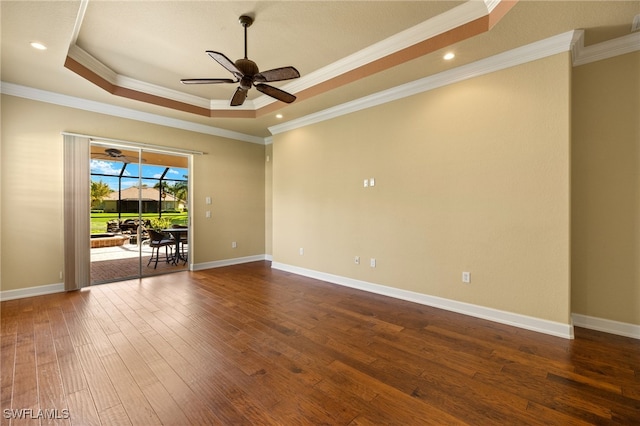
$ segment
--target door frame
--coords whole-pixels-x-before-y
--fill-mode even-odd
[[[76,290],[90,286],[90,207],[88,201],[90,197],[90,147],[92,142],[106,144],[117,147],[138,149],[170,155],[181,155],[187,157],[189,178],[188,183],[189,199],[187,201],[189,216],[188,228],[192,229],[193,195],[193,156],[198,155],[204,155],[203,151],[198,151],[94,136],[63,132],[63,158],[64,192],[63,224],[64,228],[64,285],[65,291]],[[189,260],[188,269],[192,271],[193,265],[193,232],[189,232],[188,240],[189,252]]]

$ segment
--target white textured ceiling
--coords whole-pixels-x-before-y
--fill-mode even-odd
[[[311,113],[574,29],[585,29],[585,43],[592,44],[629,34],[634,15],[640,14],[640,1],[520,1],[489,31],[385,70],[288,105],[281,102],[273,112],[257,118],[217,118],[205,117],[114,95],[104,90],[64,67],[65,59],[74,44],[115,74],[187,95],[226,103],[235,89],[235,85],[187,86],[178,83],[181,78],[210,77],[229,78],[228,72],[206,55],[205,50],[218,50],[234,60],[243,56],[243,30],[237,20],[241,14],[251,14],[256,20],[248,30],[248,56],[264,70],[287,65],[295,66],[304,78],[418,24],[433,21],[467,2],[425,1],[106,1],[99,0],[34,2],[24,1],[1,1],[2,45],[1,79],[5,82],[129,108],[262,137],[269,136],[268,127],[278,123],[274,115],[278,111],[290,120]],[[442,61],[441,54],[448,49],[456,51],[458,57],[452,62]],[[36,51],[29,46],[30,41],[41,41],[49,47],[47,51]],[[253,88],[249,100],[255,100],[260,94]]]

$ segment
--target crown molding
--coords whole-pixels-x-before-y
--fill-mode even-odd
[[[622,37],[597,44],[585,47],[583,38],[580,39],[573,52],[573,66],[579,66],[625,54],[634,52],[640,50],[640,32],[635,32]]]
[[[485,5],[489,13],[493,11],[500,3],[503,0],[484,0]]]
[[[334,118],[357,111],[379,105],[468,79],[540,59],[567,51],[571,52],[574,67],[638,51],[640,50],[640,33],[633,33],[622,37],[586,47],[584,45],[584,30],[574,30],[521,47],[463,66],[393,88],[312,114],[274,126],[268,128],[273,135]]]
[[[454,8],[374,44],[338,61],[281,86],[282,90],[295,93],[311,88],[348,72],[364,66],[378,60],[476,20],[488,16],[503,0],[485,0],[483,1],[469,1]],[[264,94],[251,101],[247,100],[241,107],[230,107],[227,100],[207,99],[121,75],[113,70],[76,44],[88,5],[89,0],[81,0],[67,56],[72,59],[91,73],[115,87],[131,90],[135,92],[146,94],[159,99],[165,99],[213,111],[233,110],[238,111],[257,111],[278,101]],[[88,76],[79,74],[85,78]]]
[[[254,136],[206,125],[139,111],[131,109],[56,93],[5,82],[0,82],[0,93],[32,100],[88,111],[154,124],[210,135],[263,145],[265,144],[265,138]]]
[[[518,48],[478,61],[399,86],[312,114],[274,126],[269,127],[269,131],[274,135],[301,127],[331,119],[350,113],[375,106],[462,81],[533,61],[560,53],[572,50],[583,34],[582,30],[571,31]]]
[[[309,88],[370,63],[456,28],[487,15],[489,10],[483,1],[470,1],[398,33],[342,59],[289,83],[286,87],[294,92],[298,92]],[[501,1],[497,0],[496,5]]]
[[[571,51],[574,67],[640,50],[640,33],[633,33],[623,37],[587,47],[583,44],[583,30],[574,30],[479,61],[368,96],[268,128],[273,135],[334,118],[350,113],[400,99],[437,88],[567,51]],[[0,93],[114,116],[242,141],[264,145],[272,142],[272,137],[263,138],[182,120],[175,119],[125,108],[5,82],[0,82]],[[210,105],[218,109],[218,102]]]

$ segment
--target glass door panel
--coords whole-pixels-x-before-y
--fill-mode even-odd
[[[188,246],[182,238],[175,240],[171,230],[184,224],[186,230],[176,234],[188,235],[189,218],[187,209],[188,181],[188,158],[183,156],[147,151],[133,147],[110,146],[102,143],[91,143],[91,232],[92,236],[91,263],[91,283],[96,284],[135,278],[187,269]],[[171,242],[157,250],[151,236],[152,230],[161,232]],[[155,263],[155,256],[159,253],[162,259]]]

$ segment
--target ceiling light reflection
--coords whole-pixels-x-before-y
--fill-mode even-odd
[[[30,45],[34,48],[38,50],[46,50],[47,48],[45,45],[39,42],[31,42]]]

